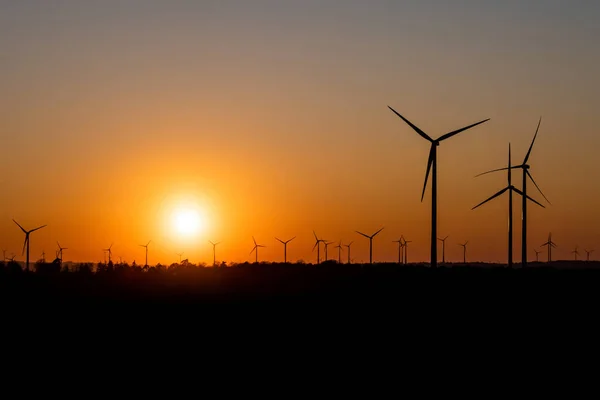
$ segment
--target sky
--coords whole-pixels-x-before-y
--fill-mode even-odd
[[[396,240],[402,235],[409,240],[409,261],[429,261],[431,181],[421,202],[429,144],[388,109],[389,105],[433,137],[490,117],[487,122],[441,143],[438,149],[438,236],[446,236],[446,260],[462,260],[461,243],[468,239],[467,258],[472,261],[507,262],[508,196],[503,196],[475,210],[471,208],[507,185],[504,172],[474,178],[477,173],[506,166],[510,141],[514,163],[522,162],[541,116],[542,122],[530,159],[531,173],[551,204],[529,183],[527,193],[547,207],[528,206],[529,258],[551,232],[557,245],[553,259],[571,259],[573,248],[600,248],[599,168],[600,50],[600,3],[589,1],[386,1],[382,0],[228,1],[54,1],[1,1],[0,6],[0,247],[20,261],[24,236],[12,219],[29,229],[48,224],[31,235],[31,259],[54,258],[57,240],[65,248],[64,261],[102,262],[105,249],[112,243],[113,258],[144,263],[144,244],[150,240],[149,264],[176,262],[180,253],[191,262],[212,262],[211,240],[217,243],[217,260],[235,262],[254,261],[252,237],[267,247],[259,249],[259,261],[282,261],[284,247],[274,238],[298,237],[288,245],[288,261],[316,262],[313,230],[323,239],[352,244],[353,262],[368,261],[368,241],[354,231],[370,234],[384,227],[374,241],[374,261],[397,260]],[[174,227],[174,215],[183,209],[194,209],[202,222],[195,234],[184,235]],[[514,197],[514,261],[520,261],[520,198]],[[521,188],[521,175],[515,172],[512,183]],[[338,257],[332,244],[328,257]]]

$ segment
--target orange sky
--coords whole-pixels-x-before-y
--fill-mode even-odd
[[[515,163],[522,161],[541,115],[543,121],[530,161],[533,176],[552,203],[545,209],[529,206],[530,259],[536,257],[532,249],[545,241],[550,230],[558,247],[552,258],[567,259],[573,247],[590,248],[600,244],[598,170],[599,82],[596,69],[600,59],[594,39],[600,36],[598,5],[583,3],[576,7],[549,5],[532,13],[514,1],[501,5],[485,1],[474,7],[449,10],[442,2],[418,2],[395,5],[384,2],[308,2],[291,6],[272,2],[203,4],[145,2],[126,5],[111,1],[90,5],[66,1],[50,5],[27,1],[0,6],[0,52],[4,66],[0,81],[0,187],[0,247],[21,260],[22,234],[10,219],[14,218],[27,228],[49,224],[31,236],[31,258],[54,254],[57,239],[66,248],[64,260],[99,262],[104,258],[102,250],[114,242],[113,257],[143,263],[145,243],[150,239],[149,264],[176,262],[179,251],[192,262],[212,262],[212,247],[207,240],[220,241],[216,259],[237,262],[254,260],[252,235],[266,247],[259,252],[260,260],[280,261],[284,250],[274,237],[296,238],[288,247],[288,260],[314,262],[312,230],[332,241],[354,242],[351,253],[356,262],[368,260],[368,240],[353,231],[373,232],[385,226],[374,242],[375,261],[394,261],[398,255],[394,241],[402,234],[411,241],[408,261],[429,261],[430,187],[420,203],[429,145],[386,107],[390,105],[433,137],[486,118],[492,120],[443,142],[438,149],[438,234],[450,236],[446,243],[447,260],[462,259],[461,241],[469,240],[468,259],[506,262],[507,201],[505,196],[472,212],[470,208],[507,185],[504,173],[475,178],[476,173],[505,166],[510,140]],[[173,231],[169,215],[182,201],[193,202],[206,218],[206,228],[194,237],[182,238]],[[520,260],[520,199],[514,199],[514,261]],[[529,195],[542,202],[543,198],[529,184]],[[520,174],[514,173],[514,184],[521,188]]]

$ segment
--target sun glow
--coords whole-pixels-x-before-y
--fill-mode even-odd
[[[175,211],[173,217],[173,223],[175,231],[180,235],[186,237],[190,237],[195,236],[205,228],[205,223],[198,210],[187,208],[180,208]]]

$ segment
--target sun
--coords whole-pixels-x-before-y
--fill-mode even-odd
[[[173,214],[173,227],[178,234],[184,237],[193,237],[200,233],[204,228],[205,223],[198,210],[190,208],[178,208]]]

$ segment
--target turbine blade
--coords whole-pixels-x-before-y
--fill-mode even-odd
[[[544,206],[540,203],[534,199],[527,195],[526,198],[542,207],[543,208],[545,208],[545,206]],[[513,190],[522,196],[524,196],[523,192],[522,192],[518,189],[514,187],[511,187],[512,189]]]
[[[506,170],[509,168],[505,167],[503,168],[501,168],[488,171],[475,175],[475,177],[479,177],[479,176],[494,172]],[[516,166],[512,168],[518,168]]]
[[[17,224],[24,233],[27,233],[27,231],[17,222],[13,219],[13,223],[14,221],[16,225]]]
[[[316,240],[319,240],[314,230],[313,229],[313,233]]]
[[[254,237],[252,236],[254,244],[255,244],[256,247],[257,243]]]
[[[251,254],[255,251],[258,246],[255,246],[249,254]]]
[[[317,246],[319,243],[318,239],[315,243],[315,244],[312,249],[313,252],[314,250]]]
[[[295,239],[296,237],[295,235],[294,237],[288,240],[288,243]]]
[[[280,239],[276,237],[274,238],[283,244],[285,244],[285,242]]]
[[[374,237],[384,229],[384,227],[383,227],[380,229],[371,236],[372,239]]]
[[[470,125],[465,127],[448,133],[444,135],[437,139],[438,142],[442,142],[441,141],[449,138],[461,132],[466,130],[483,123],[489,120],[489,118],[484,120],[483,120]]]
[[[38,230],[43,228],[47,226],[48,225],[45,225],[41,226],[31,230],[30,233]]]
[[[546,200],[550,205],[551,203],[543,193],[533,178],[528,169],[526,172],[526,173],[538,190]]]
[[[534,136],[528,151],[523,162],[523,164],[526,164],[530,155],[531,151],[535,141],[541,122],[541,116],[540,118]]]
[[[27,234],[25,239],[22,251],[22,255],[24,254],[27,242],[28,242],[29,237]]]
[[[426,188],[428,180],[428,178],[433,160],[433,155],[435,143],[432,143],[429,155],[424,184],[422,192],[421,202],[423,201],[424,195]]]
[[[357,233],[367,238],[371,238],[369,236],[361,232],[357,231],[354,231]]]
[[[506,187],[489,198],[480,203],[471,209],[473,210],[491,200],[499,196],[509,189],[511,187]]]
[[[395,110],[392,107],[388,106],[388,108],[392,111],[409,125],[414,130],[422,137],[427,140],[431,142],[434,140],[430,137],[424,132],[405,118]]]

